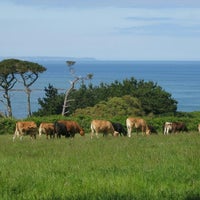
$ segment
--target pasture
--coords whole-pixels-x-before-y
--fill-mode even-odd
[[[131,137],[115,137],[110,136],[90,139],[88,133],[83,137],[77,134],[73,140],[64,138],[47,140],[44,136],[31,141],[30,137],[26,137],[21,141],[17,138],[15,142],[12,141],[12,135],[0,135],[0,199],[5,200],[14,200],[18,199],[23,200],[33,199],[48,200],[56,200],[77,199],[81,200],[100,199],[104,200],[111,199],[141,199],[149,200],[176,199],[182,199],[193,200],[200,199],[200,134],[196,132],[191,133],[165,136],[161,135],[144,136],[140,135]]]

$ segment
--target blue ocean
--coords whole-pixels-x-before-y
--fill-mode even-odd
[[[93,74],[93,79],[85,82],[86,84],[91,83],[94,85],[98,85],[102,82],[110,84],[116,80],[120,81],[133,77],[137,79],[137,80],[152,81],[156,83],[166,91],[172,94],[172,97],[178,101],[178,111],[184,111],[188,112],[195,111],[200,111],[200,61],[108,61],[86,60],[78,60],[74,66],[75,72],[77,76],[85,76],[88,74]],[[39,76],[38,80],[32,85],[31,104],[32,112],[37,111],[39,107],[38,102],[38,98],[43,98],[45,93],[44,88],[50,84],[59,89],[59,92],[64,92],[69,87],[69,83],[73,78],[70,73],[65,59],[40,58],[32,61],[39,63],[48,69]],[[19,83],[15,86],[15,90],[10,93],[14,118],[25,118],[27,114],[26,97],[24,91],[18,89],[24,89]],[[5,112],[6,110],[2,103],[0,109],[1,112]],[[2,90],[1,92],[1,99],[2,97]]]

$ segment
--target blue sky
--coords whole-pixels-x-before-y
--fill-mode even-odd
[[[50,56],[73,57],[91,57],[102,60],[200,60],[200,0],[108,0],[102,0],[100,1],[88,0],[0,0],[0,22],[1,26],[0,43],[0,56],[8,57],[31,56]]]

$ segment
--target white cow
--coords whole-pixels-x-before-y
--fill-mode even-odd
[[[172,133],[172,122],[165,122],[164,125],[163,129],[164,133],[163,131],[164,135],[168,135],[171,131]]]
[[[147,124],[145,120],[141,118],[137,118],[129,117],[126,120],[126,124],[128,133],[128,137],[131,137],[132,129],[134,129],[135,127],[137,134],[139,130],[140,132],[141,130],[142,134],[150,135],[150,129],[149,129]]]

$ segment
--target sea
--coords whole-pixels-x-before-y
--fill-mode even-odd
[[[109,84],[115,81],[122,81],[125,79],[129,79],[133,77],[138,80],[151,81],[162,87],[165,91],[169,92],[178,103],[178,111],[187,112],[200,111],[200,61],[106,61],[91,59],[76,59],[73,66],[74,72],[74,76],[85,77],[89,74],[93,74],[93,79],[85,81],[85,84],[89,84],[98,85],[103,82]],[[32,112],[37,111],[40,107],[38,104],[38,98],[45,98],[45,87],[47,88],[49,84],[53,85],[60,92],[64,93],[70,87],[70,81],[74,80],[74,78],[70,72],[67,64],[66,63],[67,59],[63,58],[53,58],[49,57],[45,58],[29,58],[28,61],[36,62],[47,68],[47,70],[39,75],[39,77],[35,83],[31,87],[31,108]],[[18,119],[22,119],[27,117],[27,98],[21,83],[17,83],[12,91],[10,91],[11,102],[12,104],[13,116]],[[0,101],[0,112],[6,113],[6,109],[4,104]],[[3,93],[0,89],[0,99],[3,100]],[[76,84],[77,89],[81,83]]]

